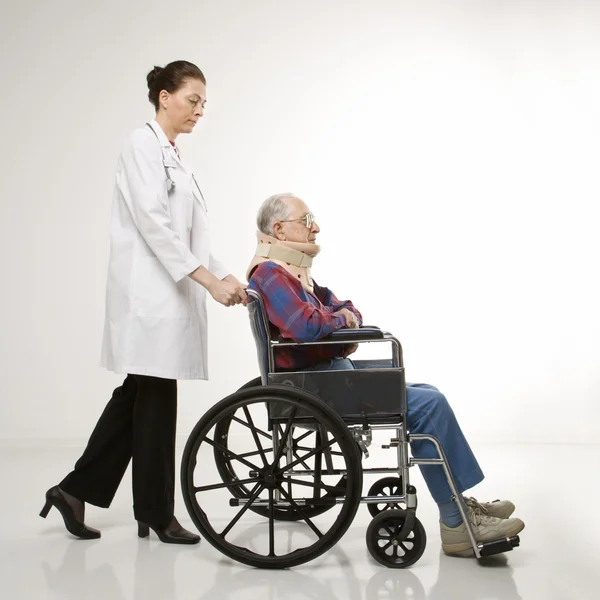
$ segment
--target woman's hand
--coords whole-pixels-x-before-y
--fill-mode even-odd
[[[243,305],[247,304],[247,296],[243,286],[239,281],[235,280],[236,284],[226,278],[223,280],[218,280],[211,285],[208,289],[209,292],[214,299],[221,304],[227,307],[242,303]]]
[[[238,286],[241,288],[241,304],[245,306],[248,304],[248,298],[245,289],[249,284],[240,282],[234,275],[230,274],[223,279],[223,281],[226,281]]]
[[[222,280],[218,279],[204,267],[200,266],[196,270],[189,274],[189,277],[207,289],[210,294],[216,301],[225,306],[231,306],[242,303],[244,306],[249,301],[244,288],[247,287],[241,283],[232,275],[228,275]]]

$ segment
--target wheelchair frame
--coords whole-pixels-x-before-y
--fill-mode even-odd
[[[283,338],[276,340],[271,339],[268,319],[263,300],[257,292],[248,288],[247,293],[252,299],[249,306],[251,325],[257,348],[262,384],[259,388],[266,391],[285,390],[291,384],[293,390],[303,389],[294,385],[294,376],[306,376],[309,372],[276,372],[274,354],[277,348],[295,346],[389,342],[392,347],[392,370],[400,374],[402,383],[398,398],[400,410],[392,416],[384,418],[385,422],[368,424],[369,414],[364,414],[360,419],[344,417],[344,404],[333,408],[366,458],[374,429],[392,431],[396,434],[384,448],[396,448],[397,467],[364,468],[359,479],[362,483],[362,474],[395,474],[401,482],[401,494],[357,496],[357,504],[396,506],[404,504],[405,510],[382,510],[378,515],[376,506],[369,510],[375,517],[367,533],[367,543],[374,558],[384,565],[402,568],[416,562],[424,551],[426,536],[421,524],[416,517],[417,499],[416,489],[410,484],[409,469],[415,465],[437,465],[443,468],[450,488],[466,526],[474,555],[478,558],[511,550],[520,544],[518,536],[481,543],[475,539],[465,502],[458,490],[443,448],[438,439],[430,435],[408,433],[405,420],[406,408],[406,387],[404,381],[404,368],[401,342],[391,334],[374,327],[363,327],[356,329],[341,329],[326,337],[315,341],[299,343]],[[396,532],[396,539],[402,541],[414,531],[416,536],[422,530],[422,538],[415,540],[422,545],[406,563],[382,560],[369,542],[369,532],[386,518],[382,513],[397,515],[400,525]],[[224,484],[236,498],[230,499],[230,506],[251,505],[253,511],[269,517],[271,525],[275,510],[299,508],[293,498],[288,496],[282,488],[269,490],[269,499],[257,499],[256,495],[236,495],[234,482],[237,478],[234,472],[229,482]],[[184,453],[181,478],[186,505],[193,520],[202,530],[190,496],[190,488],[197,490],[190,482],[190,468],[193,472],[196,459],[193,453],[200,444],[192,438],[201,424],[201,420],[190,437]],[[285,452],[288,465],[296,463],[289,437],[289,422],[283,441],[286,446],[281,450],[277,426],[272,429],[273,455],[279,457]],[[414,440],[426,440],[434,444],[438,458],[415,458],[410,456],[409,443]],[[342,496],[322,498],[320,503],[325,505],[342,504],[347,508],[346,496],[356,495],[347,489]],[[317,473],[304,465],[304,469],[293,468],[287,472],[287,477],[311,476]],[[346,471],[332,469],[330,456],[326,474],[346,477]],[[226,554],[215,535],[209,537],[209,541]],[[370,371],[390,373],[390,368],[375,368]],[[340,536],[350,524],[356,511],[356,507]],[[262,474],[251,470],[249,476],[258,478]],[[326,405],[323,400],[313,393],[314,400]],[[238,557],[242,562],[262,566]],[[328,374],[343,373],[331,370]],[[346,374],[361,371],[342,371]],[[264,566],[276,567],[280,565],[269,564]],[[274,418],[269,413],[269,423]],[[227,457],[227,449],[221,455]],[[302,563],[297,560],[291,565]],[[206,486],[206,489],[220,486]]]

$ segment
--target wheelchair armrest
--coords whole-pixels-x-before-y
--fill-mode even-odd
[[[329,335],[324,337],[313,343],[325,342],[348,343],[355,343],[359,341],[365,341],[385,338],[384,337],[384,332],[379,328],[372,326],[364,326],[356,329],[346,328],[342,328],[333,332]],[[278,342],[290,342],[289,338],[285,338],[280,335],[278,338]]]
[[[362,327],[354,329],[348,328],[342,328],[321,339],[326,340],[330,340],[342,343],[354,343],[358,341],[363,341],[373,339],[381,339],[384,337],[384,333],[380,328],[368,326],[369,327]]]

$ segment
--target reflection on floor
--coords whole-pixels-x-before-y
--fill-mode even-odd
[[[53,509],[45,521],[37,516],[43,504],[43,492],[60,478],[82,449],[55,445],[3,446],[0,450],[0,474],[4,483],[1,497],[0,572],[4,599],[26,599],[195,600],[328,600],[447,599],[476,600],[596,599],[600,579],[596,565],[600,549],[600,520],[595,509],[600,488],[597,475],[600,458],[600,446],[506,445],[473,445],[488,477],[472,493],[482,500],[505,496],[517,503],[517,515],[526,522],[519,549],[481,561],[446,557],[441,553],[436,511],[416,468],[412,480],[420,492],[418,514],[427,531],[428,541],[424,555],[412,568],[404,570],[383,569],[367,552],[364,537],[370,516],[363,505],[342,541],[318,560],[287,571],[268,571],[249,568],[229,560],[206,542],[190,547],[162,545],[152,533],[151,539],[138,540],[132,516],[128,473],[110,510],[88,507],[87,522],[103,531],[101,540],[81,541],[71,538],[65,531],[58,513]],[[193,528],[178,491],[177,514],[184,525]],[[373,452],[371,467],[377,463],[377,450]]]

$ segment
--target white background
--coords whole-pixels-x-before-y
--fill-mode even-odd
[[[184,58],[198,64],[208,79],[208,109],[194,134],[178,141],[185,160],[194,168],[210,207],[214,251],[241,279],[254,250],[254,219],[259,204],[271,193],[291,191],[303,197],[318,217],[323,249],[312,273],[317,281],[356,303],[367,323],[383,326],[402,339],[409,380],[433,383],[447,394],[470,440],[477,442],[598,442],[600,438],[598,175],[600,120],[600,4],[590,0],[437,0],[171,1],[4,0],[0,8],[1,229],[0,234],[1,277],[0,440],[84,441],[121,377],[99,368],[114,167],[122,141],[134,129],[153,117],[144,77],[153,66]],[[179,433],[184,438],[207,408],[258,373],[246,312],[210,304],[210,381],[180,383]]]

